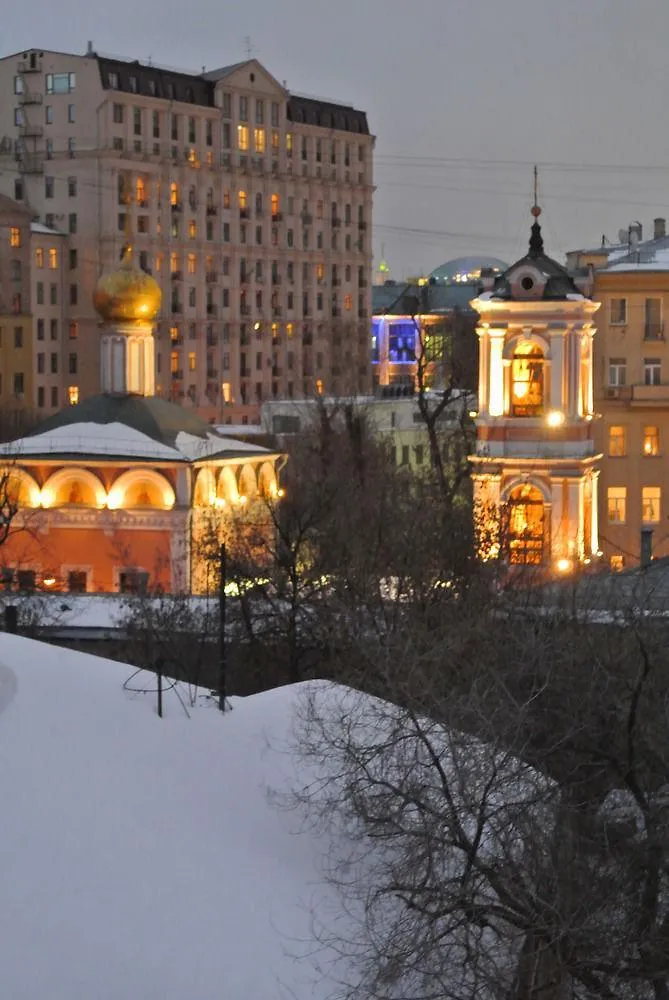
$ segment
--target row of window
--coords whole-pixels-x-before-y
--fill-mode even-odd
[[[46,374],[46,355],[43,351],[36,354],[36,366],[37,374]],[[68,356],[68,374],[78,375],[78,357],[76,353],[70,353]],[[50,374],[59,374],[59,354],[53,351],[50,355]]]
[[[662,319],[662,300],[658,297],[648,297],[638,306],[630,307],[627,299],[623,297],[618,297],[610,299],[609,310],[609,320],[611,326],[626,326],[630,321],[631,308],[638,309],[642,315],[638,318],[643,322],[644,340],[664,339],[664,327]]]
[[[608,374],[608,386],[616,388],[624,387],[627,383],[627,364],[625,358],[618,357],[609,359]],[[643,358],[643,383],[646,385],[658,385],[662,384],[662,360],[659,358]]]
[[[623,425],[613,425],[609,428],[608,443],[608,453],[610,457],[625,457],[628,453],[627,428]],[[658,426],[648,425],[643,428],[641,447],[641,455],[649,457],[658,456],[660,452],[660,430]]]
[[[76,87],[76,75],[73,71],[63,73],[50,73],[45,75],[45,92],[49,95],[59,95],[68,94],[74,91]],[[14,76],[14,94],[19,95],[25,93],[25,86],[24,77],[20,75]]]
[[[179,217],[172,217],[168,231],[170,236],[175,239],[186,238],[194,241],[202,236],[196,219],[188,220],[184,234]],[[265,246],[266,229],[261,225],[249,226],[244,222],[239,222],[239,244],[246,245],[251,243],[251,233],[253,233],[255,246]],[[225,243],[232,243],[232,224],[224,221],[220,228],[220,238],[216,234],[214,222],[209,218],[205,224],[204,237],[207,242],[213,242],[218,238]],[[317,230],[315,244],[312,247],[311,231],[305,228],[302,232],[302,249],[307,250],[312,249],[323,250],[325,246],[324,231]],[[364,252],[364,240],[360,236],[354,241],[350,233],[345,233],[343,243],[343,249],[348,252]],[[150,216],[139,214],[135,220],[135,230],[138,235],[150,235]],[[297,248],[296,231],[290,228],[285,231],[285,245],[289,248]],[[270,246],[278,246],[280,242],[279,227],[273,224],[270,228]],[[126,232],[128,225],[128,218],[126,213],[119,213],[117,219],[118,232]],[[331,232],[330,245],[332,250],[337,251],[341,249],[338,231]],[[157,219],[155,225],[155,233],[159,236],[164,235],[162,221]],[[69,233],[76,233],[76,216],[70,216]],[[53,216],[46,215],[46,219],[51,218],[53,223]]]
[[[609,524],[626,524],[627,512],[628,487],[624,486],[609,486],[607,492],[607,511]],[[659,523],[661,519],[661,505],[662,491],[660,486],[642,486],[641,491],[641,505],[642,523],[647,524]]]
[[[14,109],[14,122],[15,126],[22,126],[26,125],[26,119],[24,110],[21,106]],[[45,105],[44,110],[44,121],[45,125],[49,125],[54,124],[54,105]],[[67,104],[67,124],[73,124],[76,122],[76,108],[74,104]]]
[[[46,340],[45,335],[46,326],[44,318],[38,318],[36,322],[36,336],[38,341]],[[58,340],[59,332],[59,322],[56,318],[49,321],[50,339],[53,341]],[[78,325],[76,321],[70,321],[68,325],[68,335],[71,340],[78,338]]]

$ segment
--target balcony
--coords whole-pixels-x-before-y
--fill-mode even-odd
[[[41,105],[43,102],[43,97],[41,93],[30,91],[24,91],[22,94],[18,95],[18,102],[20,106],[31,105]]]
[[[175,282],[177,281],[181,281],[182,279],[182,271],[178,270],[171,272],[171,280]]]
[[[251,307],[248,305],[244,305],[244,304],[240,306],[240,312],[242,316],[250,316],[251,312]]]
[[[214,205],[210,204],[206,206],[206,215],[210,217],[218,215],[218,207]]]
[[[273,212],[272,215],[272,222],[276,222],[275,223],[283,221],[283,213],[281,212]]]
[[[44,133],[43,126],[26,123],[19,127],[19,136],[22,138],[41,138]]]
[[[171,372],[171,376],[172,380],[182,380],[184,375],[183,369],[173,369]]]
[[[669,401],[669,383],[651,385],[639,384],[627,387],[620,387],[624,390],[626,388],[628,393],[631,391],[631,399],[632,405],[636,404],[649,405],[666,405]]]
[[[170,203],[170,208],[172,212],[177,213],[182,211],[182,206],[181,202],[177,201]]]
[[[19,74],[38,73],[42,73],[42,64],[41,60],[31,58],[29,61],[20,61],[18,64],[17,70]]]
[[[43,159],[40,155],[30,154],[23,154],[19,163],[19,169],[22,173],[29,174],[42,174],[44,170],[44,164]]]

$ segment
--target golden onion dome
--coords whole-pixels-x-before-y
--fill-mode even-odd
[[[127,246],[119,267],[110,273],[101,276],[97,284],[93,297],[95,309],[105,323],[153,322],[160,309],[162,295],[160,287],[153,277],[134,265],[132,248]]]

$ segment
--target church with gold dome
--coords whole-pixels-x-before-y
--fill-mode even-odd
[[[132,248],[127,247],[119,267],[99,280],[93,300],[100,319],[101,393],[48,418],[30,434],[3,446],[5,477],[18,510],[0,554],[4,585],[30,589],[99,592],[131,591],[143,586],[173,592],[201,592],[208,588],[210,548],[203,538],[257,538],[268,529],[268,505],[279,498],[278,474],[285,457],[268,449],[221,435],[192,412],[155,395],[154,323],[162,302],[160,288],[152,277],[134,265]]]

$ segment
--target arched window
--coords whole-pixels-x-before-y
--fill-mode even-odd
[[[547,549],[545,535],[545,508],[542,494],[536,487],[527,484],[515,488],[509,495],[507,510],[507,538],[506,543],[509,562],[515,565],[541,565],[544,561],[544,554]]]
[[[544,408],[544,358],[542,350],[531,343],[521,344],[516,349],[513,356],[511,370],[511,415],[517,417],[533,417],[542,415]]]

